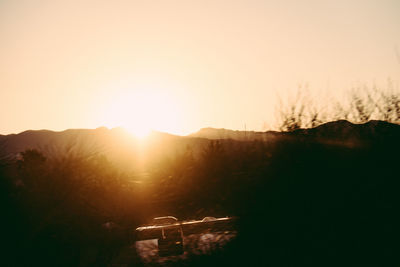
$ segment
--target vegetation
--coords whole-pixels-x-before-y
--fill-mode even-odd
[[[386,125],[383,139],[378,134],[377,128],[370,127],[368,139],[358,147],[324,142],[309,135],[297,134],[284,135],[273,142],[220,140],[208,142],[197,157],[189,147],[182,153],[148,166],[146,180],[139,181],[120,171],[103,156],[94,154],[66,154],[60,158],[46,158],[41,150],[24,150],[17,161],[3,159],[0,164],[1,200],[6,225],[2,237],[7,246],[4,260],[13,265],[103,266],[109,264],[122,247],[129,245],[132,229],[156,216],[171,215],[185,219],[232,215],[240,216],[237,239],[215,254],[202,256],[193,255],[185,261],[176,264],[192,266],[215,265],[312,266],[388,266],[398,262],[397,241],[400,237],[396,229],[400,223],[397,214],[400,201],[397,162],[400,140],[396,125]],[[395,94],[369,89],[363,94],[353,94],[349,105],[339,110],[340,118],[362,123],[374,118],[399,123],[399,99]],[[283,113],[281,129],[287,131],[319,125],[327,117],[315,109],[299,93],[298,100]],[[132,265],[141,265],[139,258],[134,257]]]
[[[386,90],[381,90],[375,85],[371,87],[366,85],[354,88],[351,90],[349,95],[340,101],[330,98],[328,105],[320,106],[317,98],[313,99],[308,92],[307,87],[300,87],[293,98],[289,98],[287,102],[280,101],[277,114],[277,125],[279,130],[284,131],[291,131],[302,128],[313,128],[317,126],[330,121],[345,120],[355,123],[365,123],[371,120],[379,120],[399,124],[400,122],[400,92],[389,79]]]

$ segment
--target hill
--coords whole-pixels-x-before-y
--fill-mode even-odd
[[[113,163],[125,170],[134,170],[140,163],[152,161],[156,161],[165,156],[173,156],[182,152],[189,146],[198,151],[200,147],[203,147],[207,140],[200,138],[183,137],[160,132],[152,132],[145,141],[140,140],[134,137],[122,128],[117,128],[109,129],[102,127],[95,129],[71,129],[59,132],[44,130],[30,130],[17,134],[13,134],[1,136],[0,141],[0,158],[7,158],[12,159],[18,157],[19,153],[27,149],[35,149],[40,150],[46,157],[64,157],[80,155],[90,156],[99,154],[104,155]]]
[[[306,129],[300,129],[290,132],[286,132],[268,131],[264,132],[248,131],[237,131],[225,129],[207,128],[203,128],[197,132],[189,135],[191,137],[196,137],[214,140],[229,139],[241,141],[256,141],[271,142],[279,140],[305,137],[315,139],[317,138],[320,142],[328,143],[347,144],[352,143],[356,144],[365,143],[373,140],[385,138],[391,138],[399,136],[400,132],[400,125],[387,122],[374,120],[363,124],[355,124],[345,120],[340,120],[322,124],[314,128]]]
[[[95,129],[71,129],[59,132],[44,130],[29,130],[18,134],[0,135],[0,158],[16,158],[21,151],[34,148],[42,151],[45,155],[56,157],[61,155],[92,154],[101,154],[106,155],[113,162],[122,167],[129,169],[144,160],[156,160],[162,157],[168,156],[172,157],[190,147],[196,157],[211,140],[221,140],[224,144],[228,140],[245,142],[260,141],[267,144],[285,140],[296,140],[304,138],[322,143],[350,146],[357,146],[384,139],[397,138],[400,134],[400,125],[390,123],[382,121],[373,121],[363,124],[355,124],[342,120],[341,121],[329,122],[311,129],[301,129],[291,132],[284,132],[268,131],[264,132],[246,131],[237,131],[225,129],[205,128],[187,136],[179,136],[155,131],[144,141],[135,138],[122,128],[109,129],[102,127]]]

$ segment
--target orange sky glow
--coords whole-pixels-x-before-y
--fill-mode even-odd
[[[228,128],[232,129],[265,130],[265,125],[273,125],[278,96],[284,96],[297,89],[299,84],[308,83],[312,94],[336,95],[358,84],[375,84],[384,87],[389,77],[398,86],[400,78],[400,2],[396,0],[340,0],[332,1],[304,0],[264,1],[260,0],[148,1],[131,0],[97,1],[2,0],[0,6],[0,134],[16,133],[29,129],[63,130],[70,128],[124,127],[140,136],[153,129],[183,135],[196,131],[203,127]]]

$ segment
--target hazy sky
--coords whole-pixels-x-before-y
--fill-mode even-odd
[[[358,83],[385,85],[388,77],[398,83],[400,76],[400,59],[396,55],[396,45],[400,50],[400,0],[308,0],[277,1],[245,0],[152,1],[118,0],[108,1],[0,0],[0,134],[16,133],[28,129],[42,129],[63,130],[69,128],[96,128],[103,125],[110,127],[121,125],[132,129],[151,128],[181,134],[186,134],[208,126],[221,128],[242,129],[246,123],[248,129],[260,130],[264,123],[273,124],[277,96],[297,88],[298,84],[309,83],[311,91],[336,93],[350,88]]]

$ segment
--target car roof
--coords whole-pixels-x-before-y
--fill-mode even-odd
[[[153,222],[159,224],[159,223],[164,224],[168,224],[177,222],[179,220],[175,217],[171,216],[165,216],[161,217],[157,217],[153,219]]]

